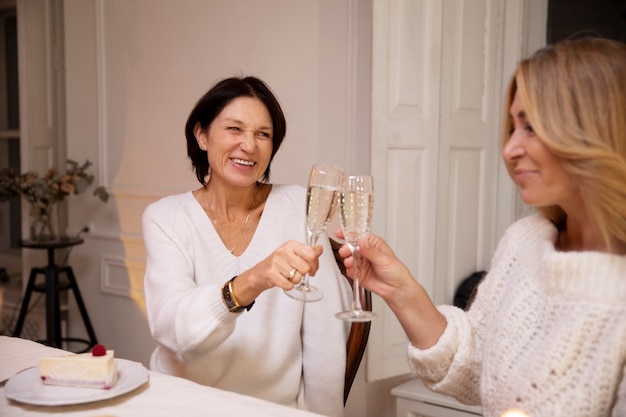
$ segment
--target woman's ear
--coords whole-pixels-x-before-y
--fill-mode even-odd
[[[197,122],[194,127],[193,131],[197,142],[201,150],[206,151],[207,149],[207,143],[206,130],[202,128],[200,122]]]

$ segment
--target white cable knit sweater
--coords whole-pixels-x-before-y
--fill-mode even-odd
[[[143,230],[147,254],[145,293],[148,319],[152,335],[159,344],[151,359],[152,370],[182,377],[207,385],[330,416],[343,416],[343,392],[345,368],[345,347],[349,325],[334,317],[335,313],[348,308],[350,299],[348,282],[340,275],[328,239],[319,239],[325,250],[320,259],[320,269],[310,281],[325,293],[322,302],[306,303],[291,299],[279,288],[272,288],[262,293],[250,311],[234,314],[227,311],[221,299],[221,286],[231,278],[252,267],[289,239],[306,242],[305,223],[306,190],[301,186],[273,185],[255,234],[246,251],[239,257],[233,256],[223,244],[209,219],[191,192],[164,198],[146,208],[143,217]],[[206,405],[210,415],[211,404]]]
[[[489,273],[479,287],[477,295],[468,313],[454,307],[440,305],[439,309],[445,316],[449,324],[437,344],[423,351],[409,345],[408,353],[410,365],[432,390],[454,397],[467,404],[482,405],[484,415],[498,417],[508,409],[520,409],[532,417],[583,416],[593,417],[626,415],[626,257],[596,252],[557,252],[553,246],[558,232],[551,223],[538,214],[517,221],[510,227],[499,244]]]

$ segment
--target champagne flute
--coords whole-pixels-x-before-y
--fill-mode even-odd
[[[306,210],[306,227],[308,243],[311,246],[315,246],[320,235],[326,231],[326,226],[333,216],[337,207],[344,176],[344,172],[339,168],[329,164],[321,163],[313,165],[309,178],[307,193]],[[309,274],[303,276],[299,284],[289,291],[285,291],[286,294],[295,299],[308,302],[321,300],[323,297],[323,292],[314,286],[309,284]]]
[[[354,283],[353,287],[354,295],[351,310],[341,312],[336,314],[337,318],[348,321],[357,322],[364,322],[372,320],[378,315],[370,311],[363,310],[360,300],[359,265],[360,260],[359,241],[369,235],[373,212],[373,203],[374,199],[373,188],[373,179],[370,175],[346,176],[340,198],[341,225],[346,242],[351,250],[355,265],[355,274],[353,278]]]

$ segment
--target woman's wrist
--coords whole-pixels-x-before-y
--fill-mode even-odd
[[[389,306],[396,316],[412,344],[416,347],[423,349],[427,348],[435,344],[445,329],[446,325],[446,319],[438,310],[421,284],[411,278],[410,282],[400,288],[398,288],[390,300],[386,300]]]

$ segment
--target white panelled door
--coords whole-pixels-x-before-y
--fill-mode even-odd
[[[376,199],[372,231],[386,238],[390,245],[429,291],[433,289],[436,226],[438,161],[439,117],[441,78],[442,21],[443,3],[439,0],[425,1],[374,0],[372,90],[372,173],[375,179]],[[368,345],[367,381],[372,381],[407,372],[405,336],[392,313],[379,298],[374,297],[374,308],[381,317],[373,323]]]
[[[500,161],[499,145],[502,114],[503,90],[527,40],[525,20],[529,18],[527,0],[374,0],[372,89],[372,168],[377,190],[373,231],[385,238],[437,304],[451,303],[458,283],[472,272],[488,268],[493,251],[502,231],[515,217],[515,194]],[[382,318],[373,323],[368,352],[367,381],[373,381],[407,373],[406,337],[394,316],[379,298],[375,297],[374,308]],[[504,50],[504,40],[515,39],[514,52]]]

